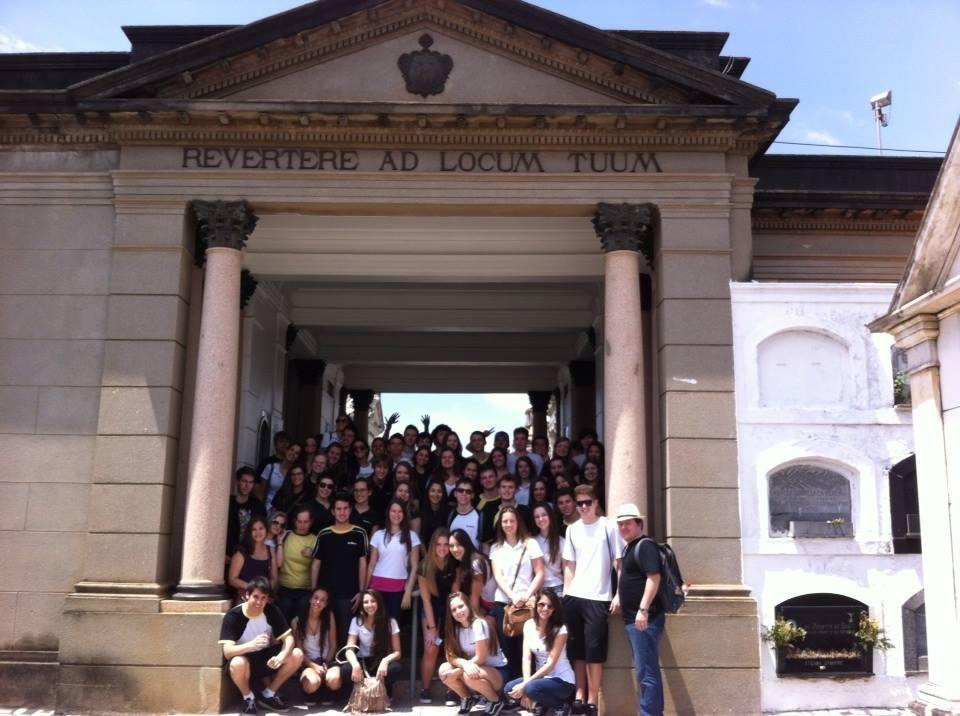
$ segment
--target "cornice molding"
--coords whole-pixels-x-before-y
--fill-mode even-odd
[[[760,209],[754,208],[752,212],[752,228],[755,233],[772,232],[805,232],[844,233],[848,232],[886,234],[915,234],[919,228],[923,214],[923,210],[883,209],[797,209]]]
[[[706,130],[687,133],[637,129],[608,132],[561,127],[556,129],[518,128],[479,127],[474,130],[461,127],[423,129],[406,127],[349,126],[345,127],[265,127],[254,123],[230,128],[217,125],[184,127],[159,123],[145,125],[113,125],[100,128],[0,128],[0,145],[24,147],[37,146],[57,146],[112,147],[120,145],[278,146],[327,145],[416,148],[497,147],[560,147],[652,149],[672,147],[710,150],[748,154],[757,150],[763,140],[759,138],[745,140],[737,138],[737,130]]]

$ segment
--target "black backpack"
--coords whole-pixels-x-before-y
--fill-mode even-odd
[[[674,614],[679,612],[685,601],[684,583],[675,553],[670,545],[666,543],[654,543],[658,551],[660,563],[660,582],[657,595],[658,602],[663,612]],[[636,549],[639,549],[640,543],[638,542],[632,557],[639,563],[639,559],[636,554]],[[640,541],[647,540],[654,541],[649,537],[643,537]]]

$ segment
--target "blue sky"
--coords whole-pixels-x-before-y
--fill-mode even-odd
[[[431,415],[432,428],[442,422],[451,426],[465,445],[472,430],[484,430],[494,427],[512,434],[514,428],[525,424],[525,411],[528,406],[527,394],[485,394],[481,395],[459,394],[413,394],[383,393],[381,398],[385,416],[398,411],[401,416],[396,430],[401,431],[409,422],[421,428],[420,417],[425,413]],[[488,449],[493,446],[492,435],[487,442]]]
[[[872,153],[829,148],[836,145],[875,146],[875,130],[868,97],[892,89],[894,100],[889,126],[884,132],[885,147],[944,151],[960,111],[960,45],[955,38],[960,25],[960,3],[955,0],[638,0],[538,0],[535,4],[601,28],[723,31],[731,33],[724,52],[753,58],[743,78],[776,94],[801,100],[780,140],[829,145],[812,148],[776,144],[771,151],[796,153],[813,152]],[[130,47],[119,26],[126,24],[241,24],[299,5],[285,0],[165,0],[161,2],[97,0],[3,0],[0,4],[0,52],[126,50]],[[385,412],[400,411],[402,424],[417,422],[423,412],[452,425],[465,439],[471,429],[494,426],[508,430],[524,421],[525,395],[384,395]]]
[[[725,53],[753,57],[743,79],[784,96],[802,100],[780,140],[874,147],[875,133],[868,97],[887,89],[893,90],[894,103],[889,127],[884,132],[885,147],[944,151],[960,110],[960,45],[955,38],[960,25],[960,3],[955,0],[802,0],[539,0],[536,4],[601,28],[729,31]],[[161,2],[98,0],[6,0],[0,3],[0,51],[63,50],[127,50],[128,44],[119,27],[124,24],[242,24],[302,4],[291,0],[165,0]],[[799,152],[832,150],[776,145],[772,151]]]

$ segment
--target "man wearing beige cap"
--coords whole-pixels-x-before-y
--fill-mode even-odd
[[[644,534],[644,518],[635,504],[627,503],[620,506],[616,514],[618,529],[626,545],[623,552],[618,592],[621,610],[632,651],[638,689],[638,713],[642,716],[659,716],[663,713],[664,701],[659,661],[659,642],[664,632],[665,615],[657,600],[657,594],[660,583],[660,556],[655,542]]]

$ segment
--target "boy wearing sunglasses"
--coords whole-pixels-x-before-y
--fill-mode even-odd
[[[616,526],[598,513],[599,503],[591,485],[578,485],[573,492],[580,519],[568,527],[562,553],[564,568],[563,612],[569,634],[566,652],[573,664],[576,677],[576,696],[573,713],[596,716],[603,665],[607,659],[608,641],[608,614],[619,609],[614,602],[611,573],[615,569],[619,575],[620,558],[625,546]]]

